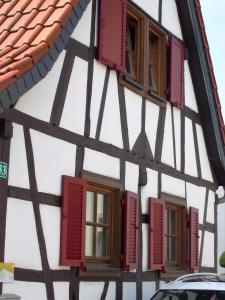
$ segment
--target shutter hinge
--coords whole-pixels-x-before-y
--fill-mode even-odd
[[[125,200],[123,196],[121,199],[121,206],[124,206],[125,204]]]
[[[120,261],[123,262],[124,260],[124,255],[120,255]]]

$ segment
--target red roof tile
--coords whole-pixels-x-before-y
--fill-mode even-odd
[[[6,88],[27,71],[32,68],[35,63],[46,54],[57,38],[63,27],[66,23],[72,12],[72,10],[77,4],[79,0],[0,0],[0,91]]]

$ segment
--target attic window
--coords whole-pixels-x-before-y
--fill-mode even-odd
[[[138,10],[133,5],[129,4],[127,12],[126,53],[125,73],[121,79],[122,83],[132,89],[136,92],[147,98],[157,97],[166,97],[166,87],[165,89],[166,75],[165,61],[166,49],[165,36],[164,32],[157,27],[149,18]]]

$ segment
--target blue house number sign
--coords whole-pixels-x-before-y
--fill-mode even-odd
[[[0,162],[0,178],[7,178],[8,174],[8,164],[4,162]]]

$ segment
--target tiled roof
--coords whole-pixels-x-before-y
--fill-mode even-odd
[[[208,68],[210,76],[212,88],[213,95],[219,123],[221,135],[223,139],[224,144],[225,146],[225,127],[222,114],[221,106],[219,98],[217,86],[214,71],[212,62],[209,49],[209,46],[205,29],[205,27],[201,10],[200,0],[195,0],[195,4],[199,23],[201,31],[202,38],[204,49],[205,54],[208,65]]]
[[[48,53],[49,50],[53,45],[60,33],[71,16],[72,13],[75,13],[76,7],[81,2],[85,5],[89,1],[69,0],[0,0],[0,91],[5,89],[25,73],[32,69],[33,65]]]

